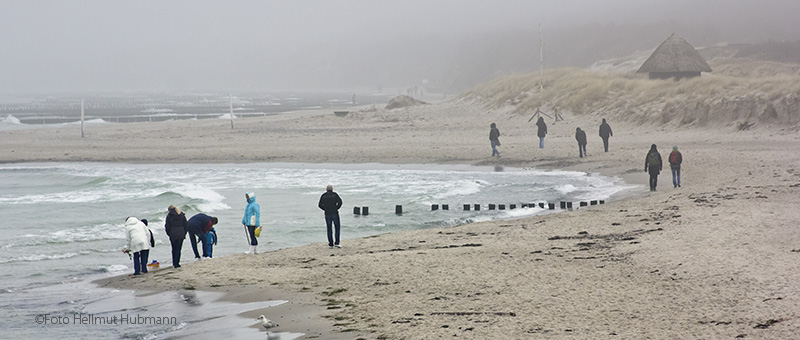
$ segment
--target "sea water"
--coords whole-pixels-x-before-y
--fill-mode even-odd
[[[523,204],[567,201],[574,202],[611,199],[633,188],[616,178],[578,172],[512,168],[447,165],[325,164],[252,163],[246,164],[119,164],[97,163],[0,164],[0,297],[0,316],[9,326],[4,335],[13,338],[78,338],[87,336],[109,338],[142,338],[187,337],[201,329],[196,322],[224,317],[211,315],[227,308],[244,312],[243,307],[223,304],[207,293],[193,300],[215,306],[206,310],[192,308],[185,293],[169,292],[150,299],[132,297],[130,292],[93,288],[90,281],[101,277],[132,273],[132,264],[128,256],[120,251],[125,243],[124,222],[129,215],[148,220],[157,242],[149,257],[164,266],[171,266],[170,245],[163,228],[168,205],[178,206],[189,217],[201,212],[218,217],[217,234],[219,239],[213,253],[217,257],[246,251],[248,246],[241,221],[246,204],[245,193],[253,191],[260,205],[263,230],[259,242],[259,252],[309,244],[327,248],[324,214],[316,205],[327,184],[331,184],[341,197],[342,246],[347,247],[349,239],[402,230],[453,226],[478,221],[516,218],[551,212],[538,206],[521,208]],[[177,316],[177,323],[147,326],[125,325],[84,327],[74,313],[95,313],[112,316],[122,310],[129,314],[137,310],[147,310],[148,315]],[[72,324],[42,324],[38,322],[42,314],[71,318]],[[195,260],[187,238],[182,255],[183,264]],[[253,324],[251,320],[219,323],[240,330],[242,324]],[[368,207],[369,215],[354,215],[353,207]],[[488,204],[506,204],[506,210],[488,210]],[[481,211],[463,209],[464,204],[480,205]],[[263,338],[263,334],[250,330],[255,338]],[[397,205],[402,206],[402,214],[395,214]],[[430,209],[433,203],[441,207],[437,210]]]

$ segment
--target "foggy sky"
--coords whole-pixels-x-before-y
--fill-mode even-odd
[[[519,42],[538,53],[538,25],[542,23],[546,45],[559,44],[546,38],[559,30],[590,25],[642,25],[662,23],[695,45],[715,43],[712,39],[725,39],[730,42],[757,42],[769,40],[800,40],[800,27],[795,17],[800,11],[800,0],[558,0],[419,0],[167,1],[26,1],[0,0],[0,93],[108,91],[270,90],[308,88],[406,86],[409,81],[400,76],[414,69],[427,67],[424,76],[435,79],[441,75],[431,69],[445,69],[461,44],[471,44],[510,32],[530,32],[530,41]],[[652,46],[656,46],[673,32],[654,32]],[[455,49],[448,54],[442,49]]]

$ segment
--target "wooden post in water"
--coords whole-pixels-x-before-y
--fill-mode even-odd
[[[82,98],[81,103],[81,137],[83,138],[85,137],[84,130],[84,101]]]
[[[229,93],[230,113],[230,117],[231,129],[234,129],[234,123],[233,119],[234,119],[232,108],[232,95],[233,94]]]

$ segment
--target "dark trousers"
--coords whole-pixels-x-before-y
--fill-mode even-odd
[[[188,235],[189,233],[190,240],[195,257],[196,258],[200,258],[197,247],[197,241],[199,240],[204,245],[206,241],[205,233],[202,232],[202,230],[188,230]],[[207,255],[205,247],[201,245],[203,252],[203,256],[207,258]]]
[[[579,157],[582,158],[583,158],[584,155],[587,155],[586,150],[586,144],[580,144],[579,142]]]
[[[258,245],[258,241],[256,236],[255,235],[255,231],[257,228],[257,226],[246,226],[249,237],[250,243],[251,246],[255,246]]]
[[[170,239],[171,244],[171,248],[172,260],[173,267],[177,267],[176,268],[180,266],[180,261],[182,246],[184,239],[182,238],[180,239]]]
[[[607,152],[608,152],[608,145],[609,137],[602,137],[604,147],[604,151]]]
[[[338,245],[340,241],[340,218],[338,212],[330,214],[325,214],[326,223],[327,227],[327,237],[329,245],[330,246]],[[334,240],[333,232],[332,228],[332,224],[335,225],[335,243]]]
[[[660,170],[657,168],[653,168],[651,167],[648,172],[649,172],[650,178],[649,177],[650,189],[652,191],[656,191],[657,182],[657,178],[659,174]]]
[[[141,250],[141,251],[133,253],[134,273],[136,275],[142,273],[147,273],[147,266],[149,254],[149,250]]]

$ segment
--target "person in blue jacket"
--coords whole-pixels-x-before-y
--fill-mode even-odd
[[[215,228],[212,227],[205,235],[206,240],[204,246],[204,254],[205,254],[209,255],[206,257],[212,258],[213,246],[217,244],[217,240],[218,240]]]
[[[254,192],[247,192],[245,196],[247,203],[242,221],[243,226],[244,225],[250,246],[249,251],[245,254],[256,254],[258,243],[257,237],[255,235],[255,231],[260,225],[260,207],[256,200],[256,196]]]
[[[198,213],[190,218],[187,222],[186,229],[189,235],[193,251],[196,259],[201,259],[197,249],[198,238],[202,242],[201,246],[203,246],[203,257],[209,257],[204,246],[206,243],[206,233],[214,227],[212,226],[218,223],[217,217],[213,217],[202,213]]]

